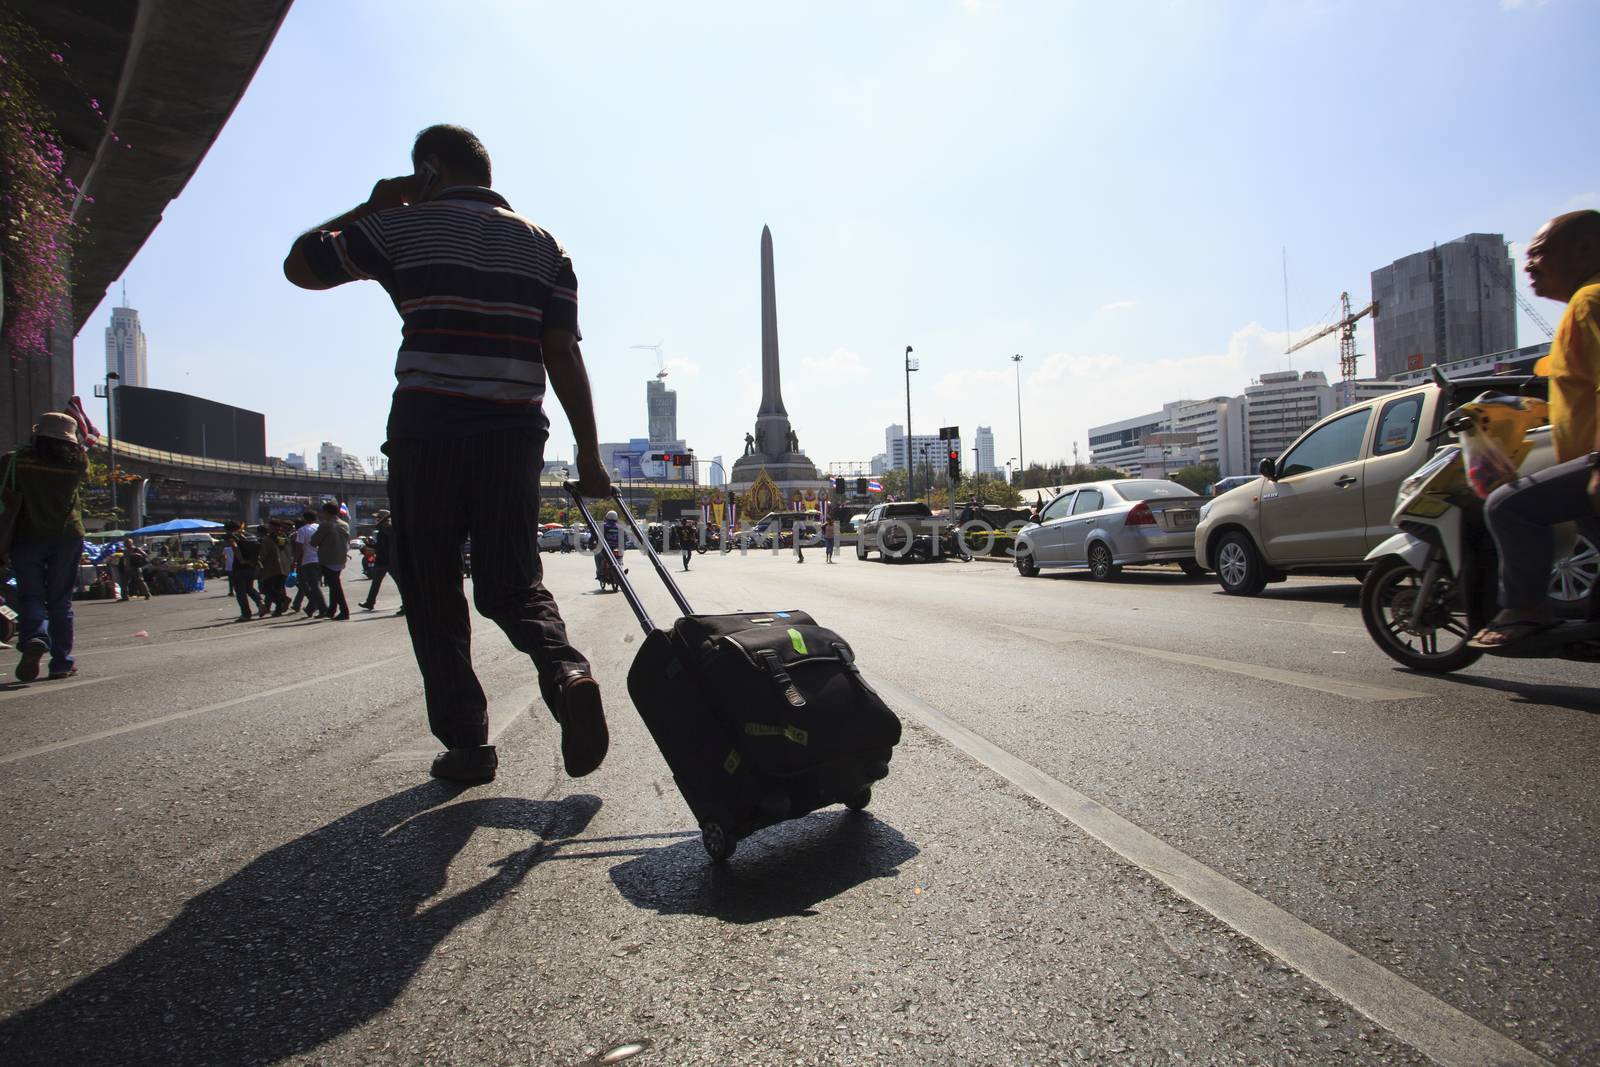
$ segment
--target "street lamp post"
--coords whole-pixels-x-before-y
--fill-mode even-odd
[[[919,361],[912,358],[913,347],[909,345],[905,348],[906,397],[907,414],[905,438],[905,451],[908,470],[908,497],[915,500],[914,467],[914,460],[912,452],[910,373],[919,369]]]
[[[111,509],[114,519],[117,508],[116,470],[114,444],[114,401],[113,396],[114,384],[121,379],[117,371],[108,371],[105,376],[106,386],[107,415],[108,479]]]
[[[1011,458],[1006,461],[1007,473],[1007,482],[1008,486],[1013,485],[1013,469],[1015,462],[1015,458]]]
[[[1016,368],[1017,419],[1018,423],[1018,470],[1026,470],[1022,461],[1023,454],[1022,433],[1022,411],[1020,397],[1020,364],[1023,358],[1020,354],[1015,354],[1011,359]]]

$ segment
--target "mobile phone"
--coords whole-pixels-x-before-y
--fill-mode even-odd
[[[416,198],[418,202],[428,199],[437,183],[439,172],[430,164],[423,162],[417,166],[418,190]]]

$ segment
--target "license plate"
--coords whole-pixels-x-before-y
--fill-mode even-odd
[[[1172,521],[1173,526],[1183,528],[1194,527],[1197,523],[1197,513],[1193,511],[1176,511],[1168,513]]]

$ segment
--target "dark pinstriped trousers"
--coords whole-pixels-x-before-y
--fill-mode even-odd
[[[431,732],[448,748],[463,748],[487,744],[487,699],[471,665],[471,626],[463,588],[461,548],[469,536],[472,542],[473,602],[479,612],[500,626],[515,648],[529,655],[537,668],[542,695],[554,715],[560,676],[571,668],[587,668],[587,661],[570,643],[555,600],[542,583],[542,569],[536,545],[544,434],[522,430],[502,430],[448,439],[391,441],[384,446],[389,459],[388,489],[395,529],[393,567],[404,590],[407,624],[423,682]]]

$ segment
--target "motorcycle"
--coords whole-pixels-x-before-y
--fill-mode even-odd
[[[1528,433],[1547,422],[1547,402],[1536,397],[1485,393],[1448,413],[1432,441],[1454,435],[1459,440],[1442,448],[1401,484],[1391,522],[1399,530],[1365,557],[1373,565],[1363,583],[1360,604],[1362,620],[1371,637],[1388,656],[1412,669],[1441,674],[1463,669],[1486,654],[1466,642],[1499,611],[1498,554],[1484,517],[1484,499],[1492,488],[1514,477],[1535,446]],[[1497,655],[1600,660],[1600,623],[1589,622],[1600,576],[1600,553],[1592,524],[1575,522],[1559,527],[1551,588],[1552,609],[1562,623]]]
[[[973,556],[966,548],[961,538],[959,529],[953,525],[946,525],[941,533],[938,549],[936,553],[933,534],[920,534],[913,537],[907,556],[912,562],[926,562],[930,560],[947,557],[971,563]]]

